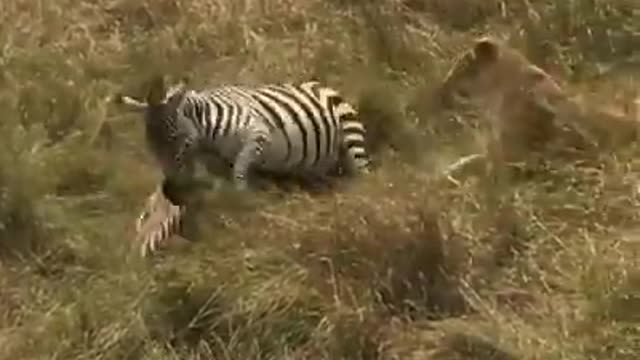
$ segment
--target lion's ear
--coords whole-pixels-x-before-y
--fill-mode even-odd
[[[499,55],[499,45],[497,41],[487,37],[476,40],[473,51],[478,61],[489,63],[497,60]]]
[[[149,106],[156,106],[161,104],[165,101],[167,93],[164,77],[161,75],[154,75],[149,84],[149,89],[147,95],[146,101]]]

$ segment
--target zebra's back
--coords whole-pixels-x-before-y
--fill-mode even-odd
[[[366,156],[364,148],[364,128],[357,118],[356,112],[348,103],[344,102],[337,92],[316,82],[306,82],[299,84],[271,84],[252,87],[231,85],[210,89],[200,93],[208,99],[211,106],[216,108],[217,119],[202,122],[203,132],[223,158],[233,161],[241,148],[243,139],[252,131],[263,131],[269,139],[261,150],[261,158],[254,165],[260,169],[276,173],[305,174],[323,174],[335,167],[343,147],[351,148],[352,152]]]
[[[223,86],[201,91],[187,90],[185,84],[166,89],[162,76],[152,80],[145,103],[123,95],[116,96],[119,102],[145,114],[146,134],[151,151],[163,167],[164,178],[156,193],[166,201],[154,205],[158,197],[152,197],[151,208],[144,211],[137,224],[138,237],[143,239],[145,249],[153,251],[173,234],[180,232],[187,207],[191,210],[192,204],[187,205],[174,193],[165,189],[180,189],[180,185],[197,183],[188,179],[194,175],[193,160],[204,158],[196,155],[202,151],[211,161],[214,172],[229,170],[238,188],[245,188],[249,170],[253,168],[288,178],[292,175],[317,175],[321,177],[337,175],[337,172],[368,171],[369,160],[364,145],[365,130],[354,109],[334,90],[314,82],[290,84],[251,86]]]

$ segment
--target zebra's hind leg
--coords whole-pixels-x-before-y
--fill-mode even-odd
[[[342,127],[343,136],[340,148],[338,166],[341,175],[346,175],[350,176],[362,173],[367,173],[371,171],[371,161],[367,150],[365,146],[365,129],[362,123],[349,118],[343,122]]]
[[[343,148],[340,152],[339,163],[335,170],[331,172],[334,175],[351,177],[359,174],[371,172],[371,161],[367,152],[363,144],[353,144],[345,143]]]

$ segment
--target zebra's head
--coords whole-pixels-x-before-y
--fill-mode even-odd
[[[118,94],[114,101],[135,111],[144,113],[146,138],[151,150],[166,172],[174,167],[173,158],[180,141],[180,132],[184,130],[182,124],[189,122],[184,122],[180,110],[187,92],[187,83],[185,79],[176,85],[167,88],[164,77],[160,75],[155,75],[150,79],[145,101],[140,101],[128,96]]]
[[[187,81],[183,80],[167,89],[163,75],[156,75],[149,81],[149,87],[146,98],[146,102],[150,108],[162,108],[171,112],[174,112],[181,103],[186,93]]]
[[[147,109],[145,115],[145,122],[147,134],[147,138],[155,145],[161,147],[167,147],[168,143],[178,135],[180,118],[179,108],[183,101],[186,90],[184,83],[179,84],[167,90],[163,76],[156,76],[151,79],[148,92],[146,97]]]

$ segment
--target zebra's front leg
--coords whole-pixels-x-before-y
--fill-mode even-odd
[[[237,156],[233,166],[233,174],[234,184],[237,190],[242,191],[247,190],[249,185],[248,176],[250,170],[253,165],[259,162],[264,152],[264,149],[267,144],[267,136],[263,134],[259,134],[250,138],[243,146]]]

